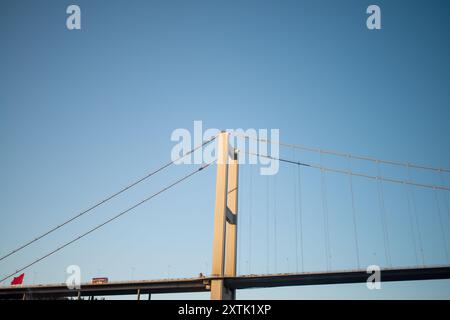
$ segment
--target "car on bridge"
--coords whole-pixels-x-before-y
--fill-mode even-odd
[[[94,284],[104,284],[108,283],[108,278],[106,277],[99,277],[95,278],[92,278],[91,283]]]

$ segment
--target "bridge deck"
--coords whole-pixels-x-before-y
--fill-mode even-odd
[[[28,299],[72,297],[83,296],[100,296],[137,294],[138,290],[143,294],[148,294],[194,292],[205,292],[210,290],[210,281],[218,277],[200,277],[196,278],[170,279],[135,281],[113,282],[103,284],[82,284],[80,289],[69,289],[63,284],[0,287],[0,299],[22,299],[24,295]],[[308,273],[270,274],[264,275],[248,275],[223,278],[228,288],[239,289],[291,286],[337,284],[366,282],[368,275],[365,270],[352,270],[347,271]],[[450,266],[440,266],[436,267],[412,268],[381,269],[381,281],[396,281],[446,279],[450,279]]]

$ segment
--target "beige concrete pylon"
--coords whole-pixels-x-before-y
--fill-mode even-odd
[[[236,276],[237,260],[237,243],[238,199],[239,167],[237,150],[234,149],[232,157],[229,162],[228,177],[227,205],[226,234],[225,266],[225,277],[232,277]],[[236,296],[236,290],[230,290],[231,300],[235,300]]]
[[[225,287],[223,276],[236,276],[237,228],[238,194],[238,157],[235,149],[230,156],[229,135],[226,131],[219,134],[218,141],[217,173],[216,178],[216,194],[213,249],[212,275],[221,278],[216,280],[211,280],[211,300],[226,300],[235,299],[235,290],[231,290]]]

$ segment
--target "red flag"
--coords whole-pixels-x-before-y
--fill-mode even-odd
[[[11,285],[19,285],[23,283],[24,276],[25,274],[23,273],[17,277],[14,277],[11,283]]]

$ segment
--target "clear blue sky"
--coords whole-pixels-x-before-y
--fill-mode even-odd
[[[450,167],[450,60],[449,1],[253,1],[172,1],[29,1],[5,0],[0,4],[0,222],[0,255],[30,239],[168,160],[173,144],[169,139],[174,128],[192,129],[194,120],[202,120],[207,128],[279,128],[282,141],[440,167]],[[80,265],[84,282],[95,276],[108,276],[111,280],[189,277],[211,270],[215,168],[210,168],[189,181],[26,271],[25,283],[64,282],[67,265]],[[239,273],[297,272],[293,222],[295,195],[292,190],[297,169],[283,164],[277,178],[258,177],[256,167],[244,167],[241,178]],[[413,242],[421,234],[427,265],[447,263],[436,204],[431,191],[413,190],[421,228],[412,233],[407,222],[405,190],[398,186],[384,185],[393,266],[408,266],[417,264]],[[450,281],[430,281],[419,283],[383,284],[382,291],[368,291],[364,284],[240,291],[239,298],[450,298]],[[72,225],[0,263],[2,277],[130,205],[193,168],[184,166],[171,169]],[[333,270],[356,268],[347,178],[330,174],[326,177]],[[362,266],[373,264],[386,265],[383,246],[376,185],[363,179],[354,179]],[[325,270],[320,173],[305,170],[303,184],[304,268],[307,272]],[[66,30],[66,7],[73,2],[82,8],[82,31]],[[369,31],[366,27],[366,7],[377,3],[382,9],[382,31]],[[438,193],[446,244],[450,251],[449,194]],[[439,177],[414,173],[414,180],[440,184]],[[278,190],[269,197],[269,232],[267,236],[266,186]],[[314,156],[287,150],[281,155],[306,160]],[[404,178],[404,172],[383,166],[383,174]],[[373,174],[377,168],[354,163],[354,167]],[[336,159],[326,157],[322,160],[329,166],[343,165]],[[208,297],[194,294],[165,296],[159,298]],[[277,216],[277,240],[271,222]],[[445,185],[450,183],[448,175],[443,177]]]

